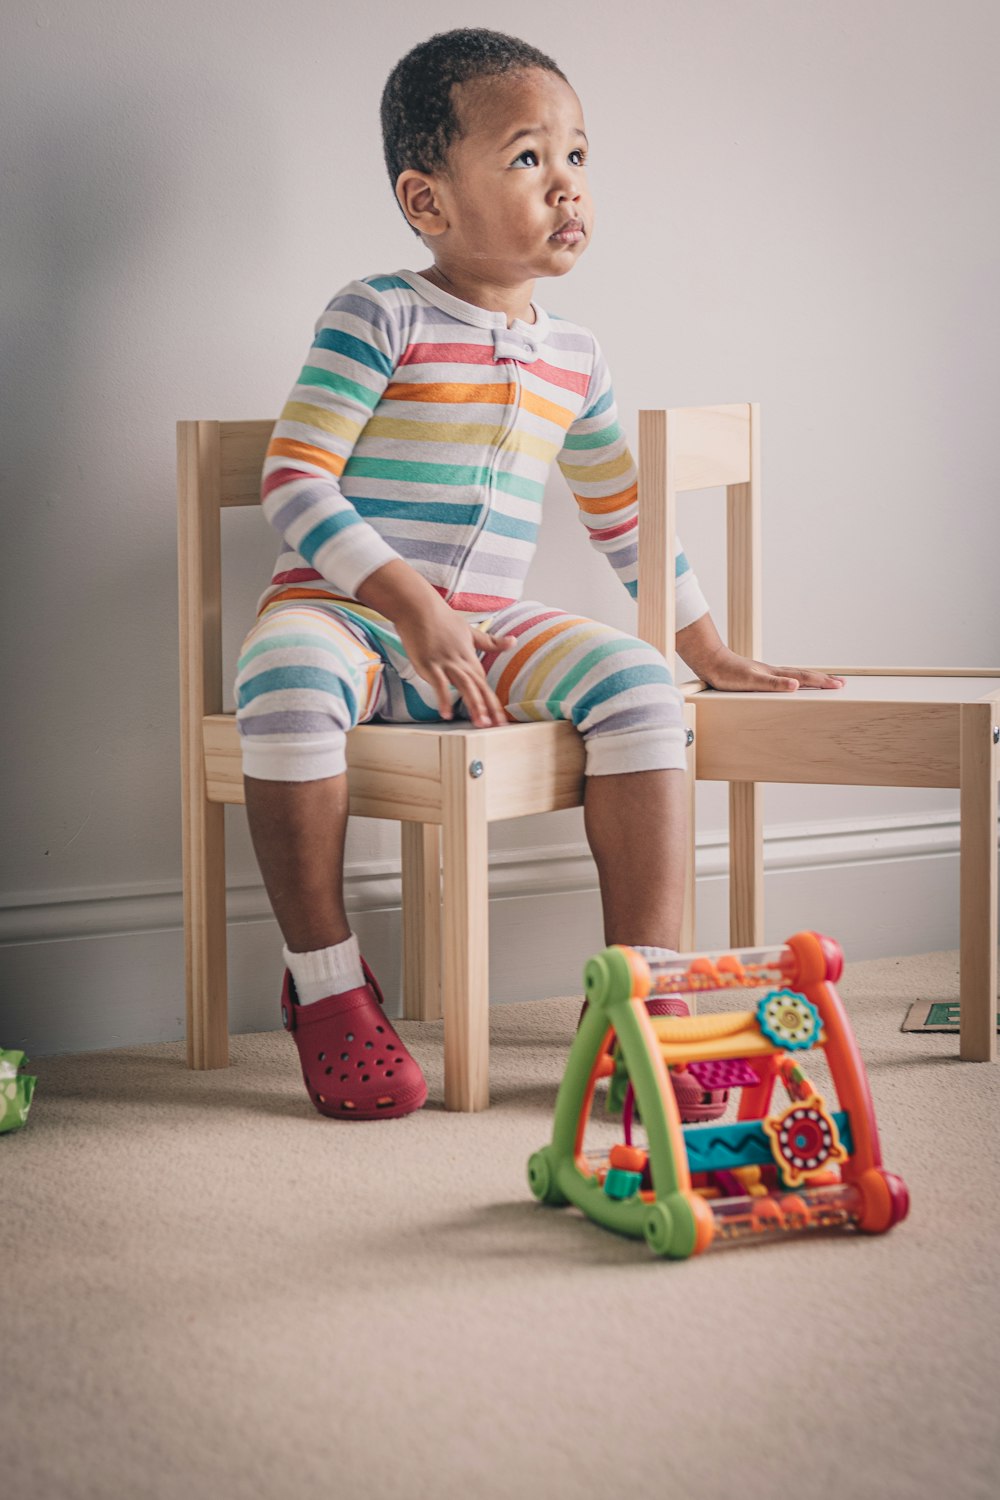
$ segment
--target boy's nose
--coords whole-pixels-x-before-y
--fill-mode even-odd
[[[569,179],[556,183],[551,187],[548,196],[550,203],[557,204],[564,202],[578,202],[581,195],[579,188]]]

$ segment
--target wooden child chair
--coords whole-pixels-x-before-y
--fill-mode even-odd
[[[411,726],[369,724],[357,727],[346,737],[350,814],[401,822],[404,1014],[414,1019],[444,1019],[445,1103],[451,1110],[476,1111],[488,1106],[488,824],[493,821],[583,805],[585,748],[577,730],[567,721],[476,729],[463,723]],[[234,714],[223,712],[221,558],[221,510],[258,504],[262,465],[274,422],[183,421],[178,423],[179,569],[183,839],[188,1065],[196,1070],[228,1066],[224,805],[244,803],[241,757]],[[694,946],[693,789],[693,709],[687,705],[689,804],[692,810],[683,946]],[[671,550],[666,566],[671,590],[674,564]]]
[[[762,782],[960,788],[960,1057],[970,1060],[996,1059],[997,934],[997,785],[1000,769],[1000,669],[823,666],[822,670],[848,678],[841,691],[781,693],[734,693],[695,688],[697,778],[730,783],[730,941],[735,946],[760,946],[764,941]],[[727,484],[728,637],[731,648],[752,658],[761,658],[760,501],[760,414],[756,404],[641,412],[639,434],[640,508],[639,633],[671,659],[674,646],[672,578],[662,567],[666,539],[674,534],[678,492]]]

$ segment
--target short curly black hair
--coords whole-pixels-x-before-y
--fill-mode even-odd
[[[462,131],[453,101],[453,85],[531,68],[539,68],[556,74],[565,80],[565,75],[552,58],[522,40],[494,31],[478,28],[461,28],[435,35],[415,47],[397,63],[388,78],[381,98],[381,119],[385,162],[393,189],[400,174],[408,169],[430,172],[446,169],[448,149]]]

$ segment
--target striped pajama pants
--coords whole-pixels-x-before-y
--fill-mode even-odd
[[[345,771],[345,734],[355,725],[373,720],[396,723],[441,722],[435,691],[414,672],[391,622],[362,607],[310,599],[275,603],[264,610],[242,645],[236,680],[237,717],[245,775],[263,780],[306,781],[339,775]],[[531,601],[518,601],[477,622],[495,636],[515,635],[512,649],[479,654],[489,683],[512,722],[571,720],[584,738],[588,776],[658,769],[685,769],[685,739],[681,699],[664,658],[646,643],[606,625]],[[467,717],[455,689],[451,689],[456,717]]]

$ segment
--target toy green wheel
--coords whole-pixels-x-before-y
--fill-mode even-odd
[[[533,1154],[528,1163],[528,1179],[530,1188],[537,1199],[542,1202],[554,1206],[565,1206],[569,1201],[556,1181],[549,1147]]]
[[[648,1205],[642,1221],[642,1229],[645,1240],[654,1253],[664,1256],[670,1254],[670,1246],[673,1234],[673,1220],[670,1210],[664,1202],[656,1201]]]
[[[632,972],[627,959],[619,949],[610,947],[587,961],[584,971],[584,990],[589,1004],[602,1007],[616,1000],[627,999],[632,991]]]
[[[672,1194],[667,1200],[656,1200],[648,1206],[642,1221],[643,1233],[648,1245],[656,1254],[683,1260],[695,1253],[698,1239],[698,1227],[692,1204],[682,1192]]]

